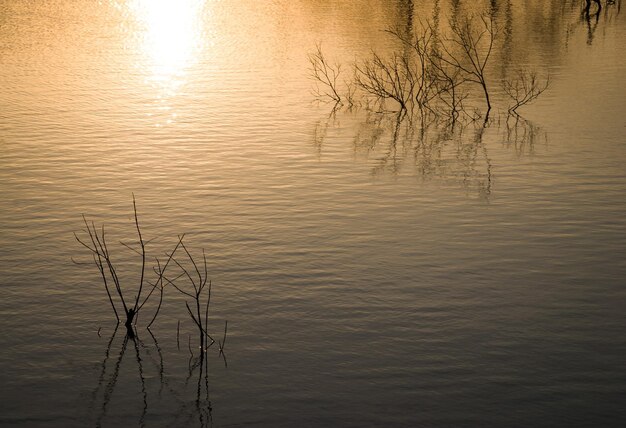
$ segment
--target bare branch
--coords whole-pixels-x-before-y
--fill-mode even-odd
[[[341,64],[331,65],[325,57],[322,51],[321,44],[318,43],[314,52],[308,54],[308,58],[310,65],[310,77],[317,82],[317,86],[315,94],[317,98],[327,98],[337,103],[342,103],[342,98],[338,90],[338,79],[341,72]]]
[[[550,81],[549,76],[542,81],[534,71],[527,71],[519,69],[516,73],[516,78],[506,79],[502,82],[504,92],[515,102],[510,106],[508,110],[510,114],[517,114],[516,111],[519,107],[523,106],[533,101],[537,98],[548,88]]]

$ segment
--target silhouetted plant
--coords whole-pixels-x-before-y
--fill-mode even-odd
[[[373,51],[369,57],[355,62],[353,84],[343,82],[348,89],[349,105],[355,105],[355,89],[359,88],[364,95],[381,103],[387,100],[394,100],[403,112],[412,114],[417,108],[423,120],[426,114],[445,115],[456,121],[463,110],[463,100],[468,96],[460,87],[467,82],[478,84],[482,89],[487,107],[486,120],[492,107],[486,77],[486,68],[492,52],[497,31],[493,18],[489,15],[480,15],[480,25],[475,18],[469,17],[451,24],[452,34],[440,40],[429,23],[423,24],[414,35],[400,29],[390,29],[386,32],[401,42],[406,49],[402,53],[393,52],[387,57]],[[330,65],[318,44],[315,51],[309,54],[309,60],[312,66],[311,74],[318,84],[316,93],[318,97],[333,100],[338,105],[343,104],[338,85],[338,77],[341,71],[341,64]]]
[[[513,114],[517,114],[516,111],[519,107],[523,106],[533,101],[543,93],[548,88],[550,80],[548,76],[545,80],[539,78],[536,72],[532,71],[518,70],[515,78],[503,80],[502,84],[504,92],[513,100],[513,104],[508,109],[509,113]]]
[[[433,49],[432,43],[434,39],[434,33],[429,26],[422,26],[420,30],[414,34],[408,34],[400,28],[390,29],[386,32],[400,41],[408,50],[404,52],[408,59],[403,64],[405,68],[404,74],[411,90],[411,104],[416,106],[421,113],[422,117],[427,110],[433,112],[430,102],[438,96],[439,91],[430,53]]]
[[[490,99],[486,76],[486,68],[492,52],[497,32],[497,28],[492,15],[479,15],[480,24],[476,24],[476,18],[472,16],[465,17],[459,21],[451,23],[452,35],[441,44],[442,53],[438,58],[443,62],[464,73],[464,80],[478,84],[483,92],[487,109],[485,116],[486,121],[492,108]]]
[[[315,94],[319,99],[327,98],[338,104],[342,102],[342,98],[339,92],[338,83],[338,79],[341,72],[341,64],[330,64],[324,55],[321,48],[321,44],[317,44],[314,52],[308,54],[308,58],[310,65],[310,75],[317,82]]]
[[[141,259],[140,275],[134,299],[130,302],[127,298],[129,290],[121,282],[116,265],[113,260],[107,240],[107,236],[104,224],[97,228],[94,222],[90,222],[83,214],[83,221],[85,225],[85,232],[88,239],[82,238],[75,233],[75,239],[92,253],[93,262],[99,272],[110,303],[118,322],[121,322],[117,306],[121,306],[125,316],[124,323],[129,334],[133,335],[133,327],[141,310],[153,294],[156,288],[161,288],[161,300],[149,327],[154,321],[162,304],[163,277],[176,251],[182,243],[182,236],[162,267],[159,259],[155,259],[157,266],[155,270],[157,277],[150,290],[142,300],[142,295],[146,282],[146,263],[147,259],[146,244],[142,234],[137,211],[136,201],[133,194],[133,201],[134,223],[138,238],[135,244],[137,248],[123,242],[121,244],[139,255]],[[117,305],[114,300],[118,301]]]
[[[364,92],[381,100],[392,99],[398,103],[402,111],[407,111],[407,108],[412,99],[415,87],[415,76],[409,62],[409,59],[405,56],[393,53],[390,58],[386,59],[373,51],[371,57],[355,64],[355,79],[356,83]]]
[[[431,113],[437,116],[448,116],[452,122],[456,121],[462,108],[462,101],[467,95],[459,88],[465,81],[462,71],[457,67],[452,67],[442,60],[437,35],[431,24],[427,22],[425,24],[421,22],[417,32],[409,34],[399,28],[386,31],[400,41],[412,55],[411,67],[413,72],[406,73],[414,80],[412,101],[417,107],[424,122],[425,113]]]
[[[404,28],[389,29],[385,31],[402,44],[403,49],[383,55],[374,51],[366,57],[353,63],[353,82],[343,82],[342,88],[348,87],[347,96],[340,95],[338,84],[341,64],[332,65],[326,60],[319,44],[309,58],[313,68],[312,76],[318,84],[328,89],[321,95],[335,102],[332,114],[343,105],[342,100],[347,99],[349,106],[364,105],[366,109],[383,108],[387,100],[394,100],[399,107],[401,121],[406,115],[411,123],[415,114],[419,112],[422,128],[428,121],[446,121],[453,126],[462,117],[471,122],[483,119],[483,126],[490,124],[490,113],[492,109],[488,68],[498,33],[492,12],[455,18],[450,24],[450,31],[442,36],[430,22],[421,23],[415,31],[408,31]],[[538,78],[535,72],[520,70],[514,78],[507,79],[503,84],[505,92],[515,101],[509,108],[509,113],[515,113],[518,108],[533,101],[547,89],[549,81]],[[487,108],[482,114],[476,106],[465,106],[471,85],[480,87]],[[356,101],[357,94],[362,98],[363,104]]]
[[[211,282],[208,277],[208,268],[206,256],[203,248],[202,253],[202,264],[200,267],[183,242],[181,237],[179,242],[186,256],[183,261],[173,258],[174,262],[182,272],[173,279],[163,277],[167,283],[171,285],[182,294],[192,299],[194,308],[190,307],[189,302],[185,302],[186,308],[189,315],[198,329],[200,345],[201,355],[211,346],[216,342],[207,330],[210,304],[211,302]],[[182,280],[187,284],[181,284]]]

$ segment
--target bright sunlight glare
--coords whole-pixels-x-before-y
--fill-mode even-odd
[[[202,42],[200,20],[201,22],[202,0],[134,0],[132,7],[143,31],[143,49],[148,58],[153,79],[165,84],[174,85],[180,76],[195,60],[195,56],[200,49]]]

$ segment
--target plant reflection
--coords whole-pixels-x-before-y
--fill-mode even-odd
[[[540,142],[548,144],[547,135],[542,128],[518,115],[508,115],[506,122],[506,131],[505,146],[509,147],[515,150],[516,154],[520,157],[526,155],[534,155],[536,144]]]
[[[371,166],[372,177],[410,175],[422,181],[437,180],[450,184],[454,183],[484,198],[489,198],[492,192],[493,168],[488,146],[495,142],[501,142],[504,148],[514,150],[517,157],[534,155],[537,143],[547,144],[547,135],[540,127],[518,115],[501,116],[490,121],[489,126],[485,127],[480,121],[466,124],[436,121],[417,122],[409,116],[398,113],[376,112],[369,110],[364,113],[364,120],[357,125],[353,143],[354,158],[364,161]],[[314,140],[316,149],[322,154],[324,146],[332,138],[333,114],[331,118],[315,123]]]
[[[117,413],[130,411],[136,414],[137,426],[146,426],[152,411],[158,410],[163,406],[174,406],[172,420],[165,425],[176,426],[193,426],[208,427],[213,426],[212,404],[210,399],[208,354],[204,349],[196,354],[190,353],[186,378],[166,374],[163,350],[152,332],[148,329],[153,345],[145,345],[135,330],[134,335],[125,334],[121,339],[117,326],[108,341],[100,367],[97,384],[90,397],[89,414],[90,423],[98,427],[113,424]],[[134,349],[134,359],[124,358],[130,343]],[[220,357],[226,365],[226,358],[221,345]],[[195,376],[194,387],[190,390],[190,382]],[[119,351],[113,351],[119,345]],[[180,354],[185,350],[174,352]]]
[[[313,140],[313,144],[319,158],[321,158],[322,152],[322,147],[326,138],[328,132],[329,126],[335,126],[337,122],[336,121],[336,113],[338,109],[339,105],[335,104],[332,109],[330,113],[323,119],[316,121],[314,127]]]
[[[581,15],[581,20],[586,24],[587,32],[587,44],[592,45],[596,31],[600,22],[601,16],[604,21],[610,22],[618,16],[621,10],[621,0],[610,0],[605,2],[605,7],[602,7],[600,0],[595,0],[596,8],[592,11],[591,0],[586,0],[586,4],[582,14]]]

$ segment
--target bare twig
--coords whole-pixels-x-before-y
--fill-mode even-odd
[[[516,77],[512,79],[507,79],[502,82],[504,92],[513,100],[513,104],[508,109],[509,113],[516,114],[516,110],[520,107],[525,105],[533,101],[538,97],[548,88],[550,81],[549,76],[543,80],[539,78],[536,72],[532,71],[526,71],[521,69],[516,72]]]
[[[451,22],[452,35],[441,43],[441,52],[437,59],[462,73],[464,81],[473,82],[480,86],[484,94],[487,110],[484,121],[488,120],[489,113],[492,107],[486,77],[486,67],[491,55],[498,30],[492,14],[484,14],[479,16],[481,24],[477,26],[475,17],[471,16],[455,22]]]
[[[179,275],[173,279],[163,277],[166,282],[171,285],[182,294],[193,299],[194,305],[194,309],[190,306],[189,302],[185,302],[187,312],[198,329],[200,340],[200,347],[203,352],[216,342],[207,330],[212,284],[208,277],[208,264],[204,248],[202,251],[202,267],[198,264],[191,253],[181,239],[181,246],[186,254],[186,259],[181,261],[171,258],[181,271]],[[187,290],[183,284],[175,283],[182,278],[186,278]],[[204,290],[208,290],[206,302],[203,308],[204,294]]]
[[[129,334],[132,334],[132,327],[136,322],[140,311],[154,293],[155,289],[160,288],[160,300],[156,312],[148,326],[152,325],[158,314],[162,303],[165,272],[178,248],[182,243],[182,235],[173,251],[169,254],[166,263],[161,267],[160,262],[156,259],[157,266],[154,270],[158,278],[151,285],[151,290],[141,301],[144,285],[146,281],[146,262],[147,257],[146,244],[143,238],[139,221],[136,200],[133,193],[133,211],[135,228],[138,236],[139,250],[123,242],[120,244],[141,256],[141,269],[139,282],[132,306],[126,301],[125,294],[108,246],[106,230],[104,224],[98,229],[93,221],[89,222],[84,214],[82,218],[85,226],[84,232],[89,239],[80,238],[78,234],[74,234],[76,240],[92,254],[93,263],[98,268],[108,298],[119,324],[120,318],[115,300],[121,305],[126,316],[125,324]],[[111,288],[114,288],[117,299],[114,299]]]
[[[329,63],[322,51],[321,44],[318,43],[314,52],[308,54],[308,58],[310,65],[310,76],[317,84],[315,94],[317,98],[322,99],[326,98],[339,104],[343,101],[338,89],[338,79],[341,72],[341,64],[334,65]]]

